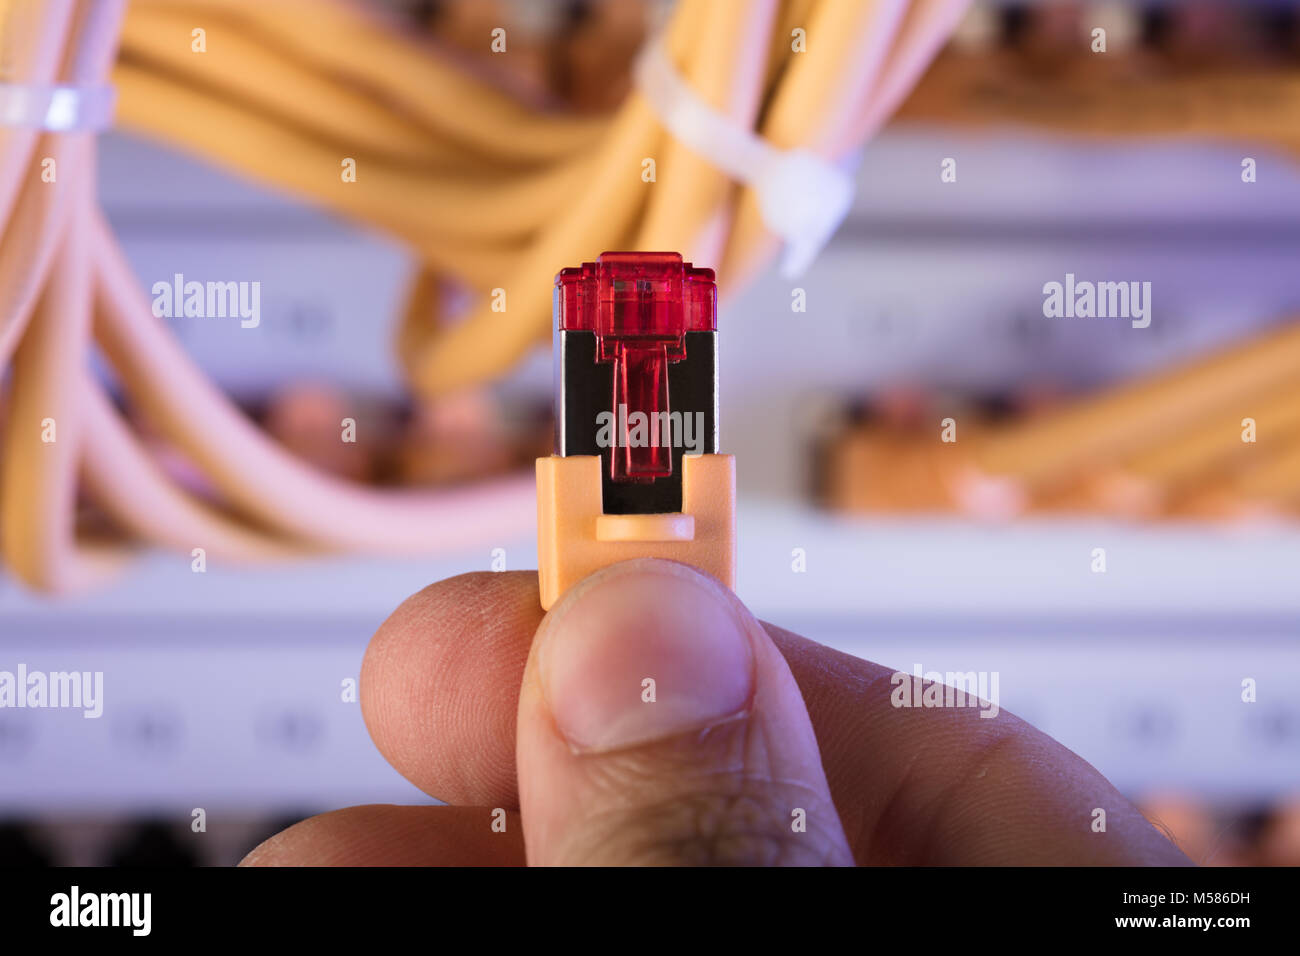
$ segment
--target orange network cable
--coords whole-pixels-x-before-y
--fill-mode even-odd
[[[961,415],[961,439],[945,444],[929,425],[934,416],[913,412],[907,424],[888,421],[851,426],[827,445],[824,491],[830,505],[850,511],[959,509],[978,516],[1000,517],[1026,510],[1098,511],[1126,516],[1158,514],[1245,516],[1294,512],[1300,499],[1300,325],[1292,320],[1231,348],[1005,422]]]

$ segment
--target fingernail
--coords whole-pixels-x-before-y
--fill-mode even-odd
[[[753,687],[753,660],[745,622],[717,584],[683,565],[647,560],[616,565],[589,579],[568,595],[544,627],[538,651],[538,664],[545,694],[559,730],[574,750],[597,751],[620,749],[705,728],[741,714],[749,705]]]

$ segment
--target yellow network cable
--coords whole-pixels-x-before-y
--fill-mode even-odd
[[[723,266],[721,279],[741,278],[772,249],[752,193],[673,140],[643,96],[635,93],[610,117],[571,116],[514,99],[369,9],[344,0],[136,0],[127,11],[122,0],[0,0],[0,81],[24,88],[63,84],[89,92],[110,78],[119,89],[119,121],[396,236],[410,245],[421,265],[399,332],[403,364],[417,390],[434,395],[498,376],[549,332],[551,282],[558,263],[583,261],[611,247],[672,248]],[[0,371],[9,371],[0,454],[0,553],[11,570],[35,588],[67,591],[91,582],[122,555],[96,551],[77,538],[72,516],[82,491],[124,528],[147,540],[230,560],[262,560],[326,550],[427,554],[516,532],[534,518],[534,487],[527,477],[432,493],[375,490],[323,475],[300,462],[258,429],[206,379],[151,310],[94,197],[94,130],[39,129],[39,123],[0,128]],[[681,0],[664,34],[667,55],[700,98],[778,148],[802,147],[832,160],[857,146],[911,87],[967,0]],[[87,367],[92,336],[135,409],[201,471],[220,499],[216,506],[171,481]],[[504,314],[483,303],[458,324],[442,323],[434,309],[443,280],[509,294]],[[646,157],[660,164],[654,183],[639,176]],[[346,159],[355,161],[355,182],[340,175]],[[58,168],[57,180],[41,178],[49,163]]]
[[[552,280],[558,264],[586,261],[607,249],[676,249],[698,262],[718,264],[722,288],[742,284],[776,249],[754,191],[672,137],[645,96],[635,90],[610,116],[575,116],[513,97],[367,6],[344,0],[135,0],[127,11],[121,0],[0,0],[0,82],[22,87],[117,85],[119,122],[395,236],[410,247],[420,266],[396,336],[402,364],[415,390],[434,396],[500,376],[549,333]],[[534,520],[532,479],[501,479],[453,492],[380,491],[322,475],[299,461],[254,426],[208,381],[151,310],[93,196],[93,131],[44,130],[21,125],[0,128],[0,373],[9,373],[0,451],[0,556],[28,584],[56,591],[81,586],[118,560],[77,540],[72,517],[82,491],[123,527],[143,539],[230,559],[259,560],[330,550],[424,554],[514,532]],[[874,134],[901,104],[956,23],[968,0],[679,0],[659,42],[694,95],[772,146],[840,160]],[[1141,422],[1173,421],[1189,402],[1251,386],[1282,388],[1295,362],[1295,331],[1285,329],[1272,339],[1234,351],[1202,374],[1163,379],[990,435],[973,450],[971,481],[1005,478],[1025,492],[1055,484],[1085,452],[1123,460],[1135,453],[1136,430],[1096,426],[1120,406]],[[87,367],[92,337],[136,410],[197,467],[220,498],[216,506],[172,482]],[[1296,456],[1284,454],[1234,478],[1243,494],[1275,494],[1295,484]],[[440,292],[449,281],[481,293],[470,314],[451,324],[437,314]],[[1178,467],[1216,453],[1198,440],[1164,460],[1138,461],[1134,469]],[[492,310],[495,289],[506,290],[506,311]],[[657,165],[653,182],[641,178],[647,158]],[[347,160],[355,161],[355,182],[341,175]],[[42,178],[49,163],[58,168],[57,181]]]
[[[425,45],[381,23],[365,10],[335,0],[288,0],[276,3],[142,0],[130,10],[115,80],[121,88],[123,125],[167,139],[348,215],[390,230],[410,243],[429,269],[483,289],[505,289],[508,309],[494,312],[488,299],[452,328],[409,323],[402,358],[416,388],[433,395],[497,377],[549,334],[550,286],[556,262],[579,261],[612,247],[682,249],[698,261],[722,262],[721,279],[748,274],[774,250],[752,195],[666,134],[649,104],[635,92],[611,118],[585,119],[525,108],[490,86],[442,64]],[[780,148],[804,147],[835,159],[856,145],[854,132],[897,105],[954,24],[967,0],[801,0],[681,0],[664,37],[674,63],[701,98]],[[339,162],[345,155],[359,159],[357,183],[339,183]],[[639,177],[643,158],[655,158],[660,173],[652,184]],[[205,29],[207,54],[190,53],[191,29]],[[795,52],[794,29],[806,34],[806,52]]]

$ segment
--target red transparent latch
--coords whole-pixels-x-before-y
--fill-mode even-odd
[[[668,366],[685,358],[685,334],[690,331],[716,331],[716,287],[713,269],[691,267],[678,253],[657,252],[653,253],[606,253],[578,268],[564,268],[557,277],[560,331],[593,331],[597,338],[596,361],[613,363],[611,406],[616,440],[611,459],[611,479],[623,482],[649,482],[672,474],[671,436],[660,433],[670,407]],[[635,445],[630,438],[634,423],[643,429]]]

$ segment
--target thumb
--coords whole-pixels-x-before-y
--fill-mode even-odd
[[[760,624],[722,584],[684,565],[649,558],[612,565],[581,582],[559,601],[541,623],[525,670],[518,719],[517,770],[527,857],[531,864],[787,865],[852,864],[853,859],[829,793],[814,734],[800,693],[785,661]]]

